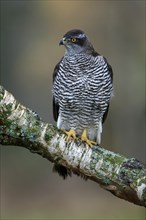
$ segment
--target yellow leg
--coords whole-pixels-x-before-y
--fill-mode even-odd
[[[89,146],[90,147],[92,147],[92,145],[96,145],[97,143],[93,141],[88,139],[87,136],[87,129],[84,129],[82,135],[81,136],[81,140],[86,142]]]
[[[67,134],[66,142],[68,142],[71,136],[72,137],[74,138],[72,139],[76,139],[76,134],[74,130],[72,129],[71,129],[68,131],[67,131],[63,129],[63,131],[66,135]]]

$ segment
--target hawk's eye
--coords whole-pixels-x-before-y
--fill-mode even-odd
[[[77,40],[76,38],[75,38],[73,38],[71,39],[74,44]]]

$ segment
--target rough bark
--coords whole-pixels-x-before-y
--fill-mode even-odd
[[[33,111],[25,107],[21,104],[7,91],[0,85],[0,145],[12,145],[25,147],[34,153],[40,154],[43,157],[54,163],[60,164],[70,169],[73,173],[94,181],[98,183],[102,187],[118,197],[126,200],[140,206],[146,206],[146,169],[143,164],[134,158],[127,158],[119,154],[107,150],[99,146],[94,146],[90,148],[79,139],[74,140],[76,141],[70,140],[67,144],[65,140],[66,136],[55,127],[42,121],[40,117]]]

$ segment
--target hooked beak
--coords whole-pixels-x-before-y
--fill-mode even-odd
[[[64,36],[59,43],[59,47],[61,45],[65,45],[67,42],[66,38]]]
[[[63,39],[61,39],[60,43],[59,41],[59,46],[62,45],[63,45]]]

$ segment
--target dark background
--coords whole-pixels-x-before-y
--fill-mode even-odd
[[[58,45],[61,38],[68,30],[76,28],[84,30],[98,52],[106,57],[113,68],[114,74],[114,96],[112,99],[108,118],[104,126],[102,138],[102,146],[108,149],[124,155],[127,157],[134,157],[145,163],[145,24],[145,1],[107,1],[25,1],[1,0],[0,42],[1,50],[1,84],[14,95],[16,99],[26,106],[34,110],[41,116],[44,121],[55,124],[52,115],[52,75],[54,67],[64,53],[64,48]],[[1,204],[1,218],[6,219],[35,219],[70,218],[123,219],[145,219],[145,209],[119,199],[102,189],[95,183],[88,180],[87,182],[78,177],[74,176],[64,181],[56,174],[52,173],[52,164],[38,155],[30,153],[29,151],[20,147],[8,146],[0,146],[1,154]]]

